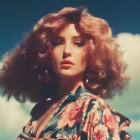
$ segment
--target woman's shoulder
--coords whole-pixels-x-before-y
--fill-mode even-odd
[[[87,125],[90,121],[91,118],[91,123],[94,123],[98,121],[98,123],[100,122],[102,126],[106,127],[108,130],[112,131],[116,131],[118,128],[118,130],[120,133],[120,138],[125,139],[130,139],[131,137],[131,135],[130,135],[125,131],[129,126],[131,122],[127,117],[118,112],[114,109],[103,99],[98,96],[95,95],[89,92],[84,92],[81,94],[81,98],[84,99],[85,99],[85,106],[83,110],[85,109],[85,121],[86,123],[88,119],[88,121]],[[86,127],[82,128],[86,131]]]
[[[80,97],[83,99],[86,99],[86,101],[89,101],[89,104],[94,103],[94,104],[97,103],[101,106],[104,106],[106,108],[110,108],[108,109],[113,110],[106,102],[105,100],[98,96],[90,92],[86,91],[87,92],[83,92]]]
[[[89,106],[91,111],[92,110],[96,108],[96,110],[103,112],[105,114],[110,114],[118,116],[120,118],[120,122],[127,121],[128,121],[129,125],[131,122],[128,118],[117,111],[110,106],[106,101],[107,100],[105,100],[100,97],[93,94],[89,92],[84,92],[81,94],[81,98],[86,99],[85,102],[87,106],[88,104],[88,108]]]

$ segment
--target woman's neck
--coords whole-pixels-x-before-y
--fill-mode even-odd
[[[83,85],[82,79],[80,78],[62,78],[64,79],[60,79],[59,82],[59,92],[58,90],[59,94],[59,98],[61,98],[65,96],[66,94],[71,93],[75,93],[75,92],[80,85]]]

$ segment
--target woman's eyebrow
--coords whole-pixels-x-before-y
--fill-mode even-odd
[[[51,39],[54,41],[58,39],[64,40],[65,39],[61,36],[55,36]]]
[[[59,38],[63,39],[63,37],[61,36],[56,36],[53,38]]]
[[[78,35],[79,36],[72,36],[72,40],[82,40],[82,37]],[[66,38],[59,35],[57,36],[55,36],[54,39],[64,39]]]
[[[75,40],[78,39],[79,40],[80,39],[81,40],[82,39],[81,36],[74,36],[71,38]]]
[[[83,38],[80,36],[72,36],[72,40],[81,40]],[[64,39],[66,38],[59,35],[53,38],[58,39]]]

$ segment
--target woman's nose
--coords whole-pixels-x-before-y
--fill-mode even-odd
[[[71,46],[68,42],[68,44],[65,44],[65,45],[63,53],[63,58],[66,58],[71,56]]]

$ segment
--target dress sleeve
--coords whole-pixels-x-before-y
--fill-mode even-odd
[[[22,133],[18,136],[16,140],[33,140],[33,138],[35,135],[34,127],[33,126],[31,120],[27,123],[27,125],[23,127],[23,129]]]
[[[131,137],[131,135],[130,135],[126,132],[125,131],[130,124],[132,122],[127,118],[114,110],[101,99],[101,100],[90,99],[90,100],[87,106],[86,111],[84,118],[83,129],[82,131],[87,134],[87,139],[90,140],[129,140]]]

